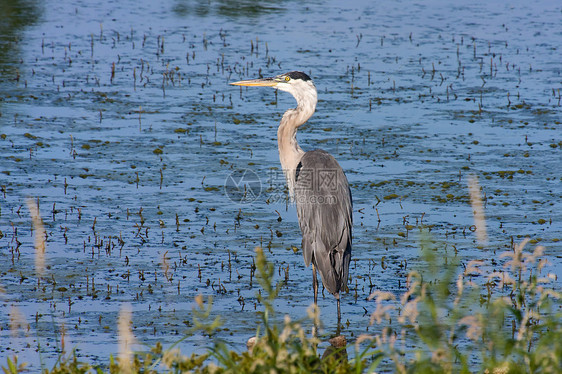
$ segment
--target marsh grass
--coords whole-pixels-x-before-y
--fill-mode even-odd
[[[545,247],[528,248],[529,238],[493,259],[464,262],[443,243],[435,241],[426,230],[419,229],[419,246],[422,263],[408,275],[406,291],[399,295],[378,290],[369,296],[374,308],[370,320],[372,334],[361,335],[347,345],[345,337],[330,340],[332,345],[320,355],[318,337],[306,333],[303,322],[321,324],[318,308],[311,305],[304,320],[294,321],[287,314],[281,324],[276,323],[274,303],[281,288],[281,282],[274,282],[274,265],[268,262],[262,249],[256,248],[255,262],[261,291],[256,296],[263,307],[262,320],[246,351],[235,350],[214,336],[224,322],[220,316],[212,317],[212,297],[196,296],[192,314],[192,328],[186,336],[165,350],[161,343],[137,353],[132,350],[135,340],[130,328],[132,311],[128,305],[122,309],[118,323],[120,349],[117,357],[110,355],[108,364],[101,366],[80,362],[75,352],[61,354],[53,368],[41,368],[43,373],[78,373],[95,372],[126,373],[353,373],[384,371],[403,373],[562,373],[562,293],[556,289],[556,276],[547,271],[548,262],[544,255]],[[207,335],[214,344],[203,354],[183,355],[177,345],[197,333]],[[478,184],[473,180],[469,185],[480,246],[485,250],[486,237],[482,211]],[[30,209],[36,231],[37,254],[42,257],[44,253],[40,232],[40,217],[30,202]],[[26,370],[26,365],[9,356],[2,368],[4,373],[18,373]],[[348,358],[348,350],[355,352]],[[41,264],[36,269],[40,275]]]
[[[273,305],[281,286],[273,281],[273,265],[268,262],[261,248],[256,248],[256,266],[262,291],[258,296],[264,307],[262,319],[251,349],[240,353],[219,340],[204,354],[182,355],[176,344],[166,349],[159,344],[143,352],[130,352],[130,345],[134,338],[130,331],[130,310],[125,308],[118,323],[122,350],[117,358],[110,356],[108,365],[103,368],[80,362],[74,353],[61,357],[52,369],[43,369],[43,373],[76,373],[95,372],[126,373],[183,373],[357,373],[381,370],[402,373],[468,373],[473,372],[496,373],[562,373],[562,336],[561,293],[554,289],[554,276],[545,271],[544,247],[526,250],[527,239],[499,257],[505,260],[501,270],[485,273],[485,261],[471,261],[463,265],[457,257],[450,254],[426,232],[421,232],[419,242],[424,265],[409,274],[407,291],[400,295],[378,291],[369,296],[375,303],[371,321],[377,332],[371,335],[361,335],[347,347],[331,348],[320,358],[319,339],[306,333],[302,321],[293,321],[286,315],[281,326],[272,322],[275,312]],[[197,332],[212,336],[223,323],[220,317],[212,317],[212,298],[198,296],[193,307],[193,328],[184,339]],[[24,372],[25,366],[12,356],[2,368],[5,373]],[[314,321],[319,318],[318,310],[311,305],[306,318]],[[354,350],[354,355],[348,359],[346,350]]]
[[[470,261],[462,267],[458,258],[450,255],[431,239],[427,233],[422,233],[420,240],[420,251],[426,265],[423,269],[411,272],[408,277],[408,289],[397,302],[392,294],[379,292],[370,296],[376,300],[376,308],[372,315],[371,322],[380,325],[380,333],[359,339],[374,339],[374,345],[384,351],[384,355],[392,360],[395,372],[423,372],[464,373],[479,372],[502,373],[562,373],[562,332],[561,293],[554,289],[555,275],[543,271],[547,261],[543,257],[544,248],[539,246],[531,252],[525,252],[527,239],[513,249],[500,255],[505,261],[501,270],[487,273],[482,269],[487,267],[485,261]]]

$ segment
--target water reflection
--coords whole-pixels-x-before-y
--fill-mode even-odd
[[[221,15],[222,16],[235,18],[242,17],[258,17],[265,14],[282,13],[287,10],[284,5],[285,1],[257,1],[247,0],[243,1],[231,0],[223,0],[211,2],[204,0],[178,0],[173,7],[173,11],[176,15],[181,16],[196,15],[201,17]]]
[[[36,1],[28,0],[2,0],[0,3],[0,38],[0,76],[4,79],[18,79],[14,74],[16,68],[15,66],[21,58],[20,55],[20,46],[21,34],[24,28],[36,22],[40,14],[39,8]]]

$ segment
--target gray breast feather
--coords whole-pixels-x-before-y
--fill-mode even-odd
[[[312,262],[319,270],[325,288],[334,295],[346,287],[351,254],[352,234],[352,199],[347,179],[342,169],[333,156],[322,150],[313,150],[305,153],[296,170],[295,196],[299,224],[303,235],[302,246],[306,267]]]

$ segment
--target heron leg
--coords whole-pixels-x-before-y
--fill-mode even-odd
[[[317,309],[318,307],[317,301],[318,289],[317,272],[316,268],[314,264],[312,264],[313,280],[314,301],[314,304]],[[315,318],[312,334],[316,338],[317,334],[318,327],[316,323],[316,319]]]
[[[318,284],[317,277],[317,272],[316,268],[314,264],[312,264],[313,278],[313,282],[314,300],[314,304],[317,305]]]
[[[341,320],[340,301],[340,297],[339,293],[337,293],[334,295],[337,301],[337,335],[340,335],[341,331]]]

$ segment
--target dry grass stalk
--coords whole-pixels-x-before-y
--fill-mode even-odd
[[[134,343],[134,337],[131,330],[131,322],[132,312],[130,304],[124,304],[121,308],[118,320],[118,333],[119,365],[122,372],[127,374],[133,372],[131,360],[132,358],[132,347]]]
[[[467,327],[466,334],[467,338],[468,338],[475,342],[479,342],[482,336],[483,330],[483,325],[481,319],[480,321],[480,316],[474,315],[467,315],[459,320],[458,324]]]
[[[393,305],[383,305],[383,301],[395,301],[395,296],[391,293],[377,290],[371,294],[368,298],[368,300],[375,299],[376,303],[376,307],[375,311],[371,314],[370,321],[370,326],[375,322],[378,324],[380,324],[384,318],[384,320],[390,320],[390,312],[396,309]]]
[[[481,245],[485,245],[488,241],[484,208],[480,192],[480,186],[478,182],[478,178],[474,175],[468,176],[468,183],[470,199],[473,212],[476,236],[477,240]]]
[[[168,262],[168,258],[167,257],[168,251],[167,251],[163,254],[162,259],[162,264],[161,264],[166,280],[170,280],[168,273],[170,267]]]
[[[17,338],[19,329],[29,331],[30,327],[26,320],[24,316],[16,306],[11,306],[10,315],[10,321],[9,323],[10,327],[10,331],[13,338]]]
[[[37,203],[32,199],[29,198],[25,200],[31,215],[33,229],[35,233],[34,239],[35,251],[35,269],[38,276],[43,275],[45,267],[46,235],[42,219],[41,218]]]

